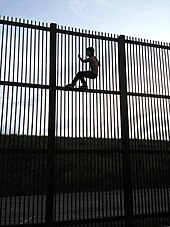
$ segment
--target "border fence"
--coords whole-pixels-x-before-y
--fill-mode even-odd
[[[170,225],[170,100],[170,48],[169,44],[133,38],[77,29],[62,27],[55,24],[46,24],[3,17],[0,21],[0,181],[0,226],[130,226],[163,226]],[[100,63],[99,76],[94,80],[87,80],[89,89],[65,88],[79,70],[85,70],[89,68],[78,61],[77,55],[85,56],[85,51],[87,46],[93,46]]]

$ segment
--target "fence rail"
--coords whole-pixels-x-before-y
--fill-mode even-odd
[[[169,44],[91,31],[62,27],[55,24],[47,24],[7,18],[3,17],[0,21],[0,180],[0,226],[36,225],[47,226],[94,226],[98,225],[107,226],[161,226],[170,224],[170,182],[169,178],[170,168],[170,91],[169,87],[170,81],[169,69],[170,63],[170,48]],[[88,65],[80,64],[77,58],[78,53],[85,59],[85,51],[88,46],[93,46],[100,63],[99,76],[94,80],[87,80],[89,89],[81,90],[77,87],[67,89],[64,85],[69,84],[78,71],[89,69]]]

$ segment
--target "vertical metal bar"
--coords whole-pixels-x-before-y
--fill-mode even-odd
[[[32,155],[32,161],[31,159],[32,164],[31,168],[33,169],[32,174],[31,178],[32,177],[31,181],[32,180],[33,187],[32,188],[33,192],[32,190],[32,204],[30,212],[31,212],[31,216],[33,217],[35,212],[35,201],[36,191],[35,193],[36,185],[36,174],[35,176],[36,172],[35,174],[36,168],[36,155],[34,152]],[[33,222],[33,220],[30,221]],[[35,144],[35,139],[34,142]]]
[[[57,33],[56,36],[56,59],[59,59],[59,44],[60,40],[59,36],[60,37],[59,33]],[[57,60],[56,67],[56,86],[59,86],[59,79],[60,77],[59,74],[60,76],[59,71],[59,60]],[[57,110],[56,115],[56,136],[58,136],[59,132],[59,123],[58,119],[59,117],[59,113]],[[56,91],[56,107],[58,110],[59,102],[59,91]],[[57,146],[57,142],[56,141],[55,147]],[[47,50],[46,51],[47,53]]]
[[[65,208],[64,215],[66,216],[65,219],[67,222],[69,219],[69,204],[68,202],[69,198],[68,199],[69,191],[69,187],[68,189],[69,181],[69,174],[66,174],[67,172],[67,168],[69,168],[69,156],[70,156],[68,152],[69,151],[65,152],[65,157],[66,161],[64,166],[65,166],[66,173],[65,171],[65,178],[64,182],[65,182],[66,189],[64,190],[66,194],[66,199]]]
[[[28,70],[29,74],[28,83],[32,82],[31,81],[31,67],[32,63],[31,65],[32,53],[32,28],[30,31],[30,34],[28,38],[29,38],[29,56],[27,57],[29,62],[29,63],[28,66],[29,64]],[[30,94],[31,92],[31,88],[28,88],[28,102],[27,106],[28,104],[27,121],[28,126],[27,129],[27,135],[29,135],[30,131],[30,108],[31,110],[30,106],[31,100]],[[28,142],[28,137],[27,139],[27,144]]]
[[[46,107],[47,109],[46,104],[47,104],[46,102],[47,90],[45,89],[43,90],[41,90],[41,104],[42,120],[41,120],[40,121],[40,135],[41,133],[41,126],[42,124],[42,129],[43,137],[44,137],[41,143],[42,144],[44,144],[39,148],[44,150],[46,147],[45,148],[46,130]],[[43,85],[43,80],[45,85],[46,83],[47,78],[46,80],[48,74],[46,72],[47,65],[48,63],[46,55],[47,51],[47,38],[46,40],[47,32],[42,31],[42,62],[44,62],[44,66],[42,63],[42,82],[41,82]],[[44,184],[45,168],[44,161],[45,157],[44,153],[41,154],[42,162],[42,174],[41,179],[42,177],[41,184],[42,191],[41,198],[41,205],[40,209],[41,215],[40,219],[42,223],[43,222],[44,208]],[[46,37],[45,35],[46,33]],[[40,116],[40,120],[41,118]]]
[[[144,107],[145,98],[142,98],[141,96],[141,100],[139,104],[140,104],[141,109],[142,110],[139,112],[143,114],[140,114],[142,121],[141,125],[139,126],[142,127],[143,125],[143,130],[141,131],[142,135],[143,138],[140,139],[142,139],[141,141],[145,140],[145,136],[146,128],[145,129],[146,113]],[[144,170],[144,163],[143,165],[144,161],[143,162],[144,158],[144,154],[139,155],[140,158],[139,161],[140,171],[139,169],[140,177],[139,175],[140,183],[140,189],[143,188],[145,178],[144,177],[143,168]],[[145,189],[143,190],[139,190],[141,191],[140,195],[141,193],[141,199],[142,203],[141,208],[142,206],[142,213],[146,212],[145,211],[143,200],[143,198],[146,198],[145,193]],[[140,150],[140,147],[137,149]],[[139,207],[140,209],[140,206]]]
[[[9,52],[8,56],[9,54],[8,59],[9,57],[8,66],[8,77],[7,81],[10,81],[10,74],[12,62],[11,51],[12,53],[12,26],[10,26],[9,42],[8,46],[9,44],[9,48],[8,52]],[[7,145],[9,149],[10,143],[10,137],[11,131],[10,133],[11,128],[11,126],[10,128],[11,122],[9,121],[11,117],[10,118],[10,113],[7,112],[10,112],[10,104],[8,108],[8,104],[7,104],[7,108],[6,121],[5,132],[7,129],[7,133],[9,133],[9,138],[8,143]],[[12,90],[8,85],[7,96],[7,100],[11,100],[11,94],[12,93],[11,90]],[[10,103],[10,102],[8,102],[6,103]],[[13,93],[12,96],[13,98]],[[11,103],[13,102],[11,101]]]
[[[116,115],[114,119],[115,120],[114,122],[115,126],[118,126],[115,129],[115,138],[117,138],[117,140],[115,141],[119,141],[115,143],[117,144],[115,144],[118,149],[120,148],[120,142],[119,144],[120,134],[120,126],[119,128],[118,124],[120,121],[120,100],[119,96],[116,95],[114,99],[115,105],[114,103],[115,107],[115,111]],[[120,89],[118,83],[119,85],[118,67],[118,63],[117,65],[118,57],[118,45],[115,41],[113,47],[114,48],[115,60],[115,74],[117,75],[115,80],[116,84],[116,91],[119,91]]]
[[[54,202],[55,202],[54,209],[55,213],[54,211],[55,216],[54,217],[54,221],[60,221],[60,197],[61,199],[60,190],[60,179],[61,179],[60,175],[58,175],[57,174],[55,170],[55,176],[54,174],[55,181],[55,185],[58,185],[58,187],[55,186],[54,188],[55,192],[55,198]],[[57,61],[56,66],[56,84],[58,87],[59,83],[59,50],[60,52],[59,47],[59,33],[57,33],[56,36],[56,57]],[[55,162],[54,169],[57,165],[59,170],[60,169],[61,161],[61,155],[60,153],[57,155],[55,155]],[[56,111],[56,136],[58,136],[59,130],[59,124],[60,124],[58,119],[59,117],[59,111]],[[57,91],[56,94],[56,107],[58,110],[59,100],[59,91]],[[56,148],[61,149],[58,146],[58,142],[56,139],[55,144],[55,150]],[[57,190],[58,192],[58,199],[57,196]],[[58,179],[56,179],[57,175],[58,177]],[[58,205],[57,202],[57,198],[58,200]],[[58,214],[58,219],[57,217]]]
[[[24,50],[25,36],[25,30],[23,27],[22,29],[21,44],[21,60],[20,58],[21,64],[21,83],[24,82],[25,82],[24,77]]]
[[[58,180],[59,186],[58,190],[59,194],[58,199],[59,200],[58,203],[58,217],[57,221],[60,221],[61,215],[61,208],[60,210],[61,202],[61,187],[62,189],[61,184],[61,175],[59,175],[59,179]],[[58,163],[58,168],[62,169],[61,168],[62,164],[62,157],[61,150],[59,154],[59,155],[56,156],[58,160],[59,161],[55,163]]]
[[[40,90],[40,99],[39,114],[39,133],[38,133],[40,138],[39,141],[38,149],[41,149],[42,137],[43,136],[42,133],[43,117],[43,91],[45,90],[41,89]]]
[[[33,155],[30,151],[29,157],[28,161],[29,159],[28,166],[28,171],[31,172],[31,173],[31,174],[28,179],[28,184],[31,185],[32,185],[31,178],[32,180],[32,171],[31,171],[32,169],[32,162],[33,158],[32,157]],[[31,199],[31,195],[29,195],[28,198],[27,211],[28,209],[27,213],[27,216],[30,217],[30,209]]]
[[[8,208],[7,210],[8,202],[8,195],[6,191],[7,189],[7,184],[5,181],[5,194],[4,192],[5,196],[5,216],[4,214],[5,218],[5,224],[9,224],[8,215]],[[11,155],[7,154],[6,163],[6,167],[5,165],[6,171],[6,173],[4,175],[6,176],[5,179],[9,179],[9,162],[10,156]]]
[[[113,87],[114,82],[113,82],[114,80],[113,78],[114,74],[113,76],[113,72],[112,70],[114,66],[113,65],[113,61],[111,53],[112,49],[111,50],[112,45],[111,47],[112,43],[112,41],[107,41],[107,46],[108,56],[108,60],[107,67],[109,70],[109,79],[108,84],[109,82],[108,89],[109,90],[114,90]],[[108,35],[109,37],[109,34]]]
[[[101,71],[103,68],[101,61],[101,55],[102,57],[101,48],[101,43],[100,45],[101,40],[99,40],[98,43],[98,58],[100,62],[100,69],[101,75],[103,75],[103,71],[102,73]],[[99,85],[98,89],[101,90],[103,90],[102,85],[101,87],[102,82],[102,78],[100,75],[99,80]],[[98,31],[98,36],[100,36],[100,34]],[[97,33],[94,34],[97,35]]]
[[[63,66],[62,68],[63,62],[62,52],[63,46],[63,34],[61,34],[60,43],[60,47],[61,45],[60,50],[60,57],[61,61],[60,70],[61,75],[60,73],[61,77],[61,87],[63,83],[63,81],[62,83],[63,79],[62,75],[63,71]],[[62,134],[61,136],[62,128],[63,120],[61,116],[62,116],[62,108],[63,98],[62,91],[60,91],[60,120],[61,118],[60,123],[59,135],[61,138]],[[61,141],[60,143],[60,148],[61,146]]]
[[[63,50],[62,54],[63,60],[63,64],[60,66],[64,68],[63,71],[64,75],[62,75],[63,79],[63,83],[65,84],[61,84],[64,86],[66,83],[66,79],[67,75],[66,74],[67,72],[66,67],[67,61],[66,54],[67,54],[66,50],[66,46],[67,38],[66,34],[63,34],[64,37],[63,42]],[[66,104],[67,96],[66,98],[67,94],[67,93],[63,91],[63,111],[62,115],[63,121],[63,126],[64,130],[63,133],[64,145],[64,149],[66,149],[66,141],[65,143],[66,139],[65,141],[66,135],[66,112],[67,102]],[[67,203],[67,195],[66,197],[66,205]],[[66,30],[66,26],[65,25],[64,30]],[[67,161],[67,153],[65,158],[66,158]],[[67,185],[67,180],[66,183]]]
[[[82,177],[82,167],[81,169],[82,165],[82,158],[83,154],[82,153],[78,154],[77,152],[77,154],[78,158],[77,156],[78,168],[79,170],[77,180],[78,178],[79,186],[79,190],[78,188],[79,195],[79,199],[78,203],[79,201],[78,206],[79,208],[78,219],[81,219],[82,208],[81,210],[82,207],[81,204],[82,206],[81,201],[81,196],[82,192],[81,194],[82,190],[82,179],[81,181]]]
[[[104,218],[105,211],[104,208],[104,194],[105,194],[104,190],[105,184],[104,183],[106,182],[102,182],[101,193],[101,218]],[[104,153],[102,148],[100,159],[100,166],[101,178],[104,179]]]
[[[163,106],[165,101],[167,100],[163,99],[162,99],[160,103],[161,109],[161,121],[163,125],[162,130],[163,136],[163,140],[164,142],[160,149],[162,153],[162,162],[160,163],[160,167],[162,170],[164,176],[162,180],[162,187],[164,188],[163,193],[163,200],[162,207],[164,203],[165,205],[165,201],[167,200],[169,205],[169,198],[167,196],[167,190],[168,190],[166,182],[167,177],[166,174],[166,168],[167,164],[162,165],[164,164],[162,163],[166,163],[165,156],[166,158],[166,152],[165,154],[162,152],[166,150],[165,140],[166,142],[166,134],[165,130],[166,126],[165,117],[164,113],[165,113]],[[167,207],[166,205],[164,213],[165,212],[168,211]]]
[[[170,50],[166,49],[165,52],[166,65],[165,69],[165,73],[167,76],[167,82],[169,80],[170,82],[170,77],[169,79],[168,75],[170,64],[170,59],[169,54]],[[169,83],[167,83],[167,95],[170,96],[170,90]]]
[[[162,83],[161,84],[160,78],[158,79],[159,76],[161,72],[160,71],[160,65],[159,67],[160,63],[158,63],[162,60],[160,59],[158,59],[158,49],[156,48],[151,48],[151,56],[152,64],[153,78],[152,84],[154,92],[153,90],[153,92],[157,94],[160,94],[160,87]]]
[[[47,179],[46,200],[46,222],[48,227],[52,226],[53,220],[53,209],[54,181],[54,155],[55,149],[54,151],[55,145],[55,115],[56,95],[56,24],[50,24],[50,76],[49,105],[49,111],[48,132],[48,145],[47,166]]]
[[[1,40],[0,44],[1,42],[0,46],[1,44],[1,48],[0,57],[1,57],[0,62],[0,67],[1,69],[2,70],[2,66],[3,64],[2,63],[4,58],[3,57],[4,42],[5,37],[4,39],[5,36],[4,33],[5,33],[4,30],[5,30],[4,25],[3,23],[2,28],[2,30],[1,34],[2,32]],[[1,75],[0,73],[0,80],[2,80],[2,74]],[[1,70],[1,73],[2,73],[2,72]]]
[[[44,103],[45,101],[44,110],[44,145],[45,143],[45,137],[46,139],[45,135],[47,134],[46,130],[47,120],[46,121],[47,117],[47,109],[46,105],[47,101],[47,89],[45,89],[45,96],[44,96],[45,98]],[[48,36],[48,32],[45,32],[45,42],[44,47],[45,59],[45,63],[47,62],[49,65],[48,56],[48,39],[49,41]],[[45,85],[47,84],[47,76],[45,75],[48,75],[47,70],[48,69],[47,64],[45,64],[44,69]],[[49,78],[48,76],[48,80],[49,82]]]
[[[40,148],[38,146],[38,148],[35,155],[37,159],[36,165],[35,168],[35,173],[36,185],[36,189],[35,191],[37,195],[36,198],[37,196],[36,204],[35,215],[36,213],[35,218],[34,220],[33,218],[34,224],[35,222],[38,223],[40,218],[39,210],[40,194],[40,182],[41,174],[39,173],[43,173],[42,172],[40,168],[40,162],[42,165],[41,158]],[[39,137],[39,141],[41,138],[42,137]]]
[[[108,180],[107,184],[108,188],[108,199],[107,197],[108,202],[108,206],[105,208],[108,209],[108,217],[112,217],[112,209],[113,205],[112,202],[113,194],[111,193],[114,193],[113,186],[113,181],[110,179],[112,179],[111,175],[112,177],[112,171],[113,171],[111,167],[112,159],[112,157],[113,151],[112,151],[108,153],[108,159],[106,159],[106,170],[108,167]]]
[[[36,73],[35,83],[38,84],[39,82],[39,42],[40,44],[39,36],[40,32],[38,29],[36,30],[35,31],[37,35],[35,39],[35,45],[36,49],[35,58],[37,62],[37,65],[36,63],[35,61],[35,66],[34,73]],[[36,91],[36,96],[35,101],[36,99],[35,108],[35,135],[36,135],[35,138],[35,148],[36,150],[38,145],[37,141],[37,139],[38,133],[37,135],[38,129],[38,121],[39,113],[38,115],[39,109],[39,88],[37,88]],[[35,74],[34,75],[35,77]]]
[[[69,137],[68,139],[70,129],[69,128],[69,116],[67,116],[67,112],[65,111],[69,110],[69,92],[63,92],[64,98],[64,114],[63,112],[64,118],[64,143],[66,146],[66,136],[68,143],[66,149],[69,149]],[[68,44],[67,46],[69,36],[66,35],[68,34],[65,34],[64,39],[64,72],[64,84],[66,84],[66,79],[68,76],[68,70],[67,72],[68,63],[67,61],[69,56],[67,56],[69,53]],[[66,211],[67,217],[66,215],[67,222],[69,219],[69,192],[67,189],[66,204]],[[70,157],[69,153],[66,152],[66,166],[68,166],[70,162],[69,161]],[[67,174],[66,176],[66,186],[68,189],[69,182],[69,178]],[[66,130],[67,126],[67,120],[68,122],[68,131]],[[66,26],[65,29],[66,30],[67,30]]]
[[[30,56],[33,58],[31,58],[31,62],[34,62],[31,65],[33,64],[32,70],[33,74],[32,81],[31,80],[30,83],[33,82],[31,83],[35,84],[35,72],[36,56],[36,30],[34,29],[33,43],[32,46],[33,49],[32,54],[34,56]],[[34,88],[32,88],[32,99],[31,97],[32,101],[32,112],[31,117],[32,117],[31,121],[32,119],[31,126],[31,148],[33,148],[33,134],[35,130],[34,119],[35,103],[35,90],[38,90]],[[34,145],[35,147],[35,142]],[[31,69],[31,66],[30,67]]]
[[[24,160],[28,160],[29,160],[29,154],[24,154],[25,158],[24,156],[24,159],[23,159],[25,163],[24,162],[23,170],[24,168],[23,173],[24,173],[23,176],[24,179],[23,180],[24,183],[23,184],[25,188],[27,184],[26,182],[27,180],[27,161]],[[27,199],[26,201],[26,196],[24,196],[24,200],[23,215],[23,220],[27,220],[25,219],[28,218],[26,211],[26,203]]]
[[[163,63],[163,67],[162,67],[164,79],[165,83],[164,81],[165,85],[165,95],[168,95],[168,86],[169,88],[167,81],[168,81],[168,77],[167,74],[168,76],[166,69],[166,63],[167,59],[166,56],[166,52],[167,50],[166,49],[162,49],[162,50],[161,54],[162,52],[161,56],[162,54]]]
[[[74,161],[75,165],[75,172],[73,172],[73,176],[75,176],[75,180],[74,195],[75,196],[73,201],[72,202],[72,211],[74,206],[75,212],[76,213],[71,212],[71,220],[76,219],[77,219],[77,172],[76,174],[77,166],[77,155],[73,153],[72,156],[72,164]],[[75,110],[75,97],[76,93],[75,92],[71,92],[72,106],[71,116],[72,118],[71,124],[72,128],[71,133],[72,138],[71,143],[72,144],[71,147],[73,149],[75,149],[75,147],[73,143],[73,141],[75,141],[74,137],[75,135],[75,129],[74,125],[75,119],[74,120]],[[71,55],[71,61],[74,66],[75,62],[74,64],[75,54],[75,41],[73,41],[77,38],[72,35],[71,38],[71,48],[72,46]],[[70,77],[74,76],[73,75],[73,67],[72,65],[70,72]],[[73,33],[73,28],[71,30]],[[73,181],[72,179],[71,181]],[[74,204],[73,202],[74,200]]]
[[[0,225],[2,225],[2,211],[3,197],[2,199],[3,191],[3,176],[4,166],[3,168],[4,162],[4,153],[0,153],[0,159],[2,162],[2,164],[0,166],[0,172],[1,186],[0,193],[1,191],[0,202],[0,209],[1,207],[0,212]],[[1,141],[0,139],[0,143],[1,145]],[[0,134],[1,135],[1,132]],[[1,140],[1,137],[0,138]]]
[[[89,138],[88,131],[90,131],[90,141],[86,143],[90,143],[89,144],[89,148],[90,147],[92,146],[91,142],[93,135],[93,116],[94,106],[92,106],[94,94],[93,93],[89,94],[89,103],[88,101],[88,95],[86,91],[85,93],[84,100],[85,106],[84,115],[85,113],[84,119],[85,117],[85,122],[84,122],[86,127],[85,128],[85,133],[84,138]],[[89,189],[89,183],[87,186],[85,185],[86,192],[87,214],[87,218],[89,219],[91,215],[90,216],[89,202],[91,198],[91,193]],[[89,161],[90,156],[87,150],[88,150],[88,145],[86,144],[85,149],[87,154],[86,157],[86,164],[87,162],[86,169],[87,173],[85,174],[89,174],[88,178],[91,179],[92,175],[90,171],[89,172],[90,164],[90,159]],[[93,47],[93,40],[89,38],[88,41],[86,38],[85,43],[86,49],[87,47],[87,42],[88,44],[88,45]],[[94,80],[90,80],[90,86],[93,90],[94,88]],[[89,121],[90,120],[90,128],[89,126],[88,128]],[[88,116],[90,116],[90,119],[89,119],[88,120]],[[88,31],[88,34],[90,34],[90,31]],[[89,115],[88,112],[88,108],[89,110]],[[90,198],[89,196],[90,193]],[[90,204],[92,204],[91,202]],[[89,107],[88,105],[89,104]]]
[[[77,211],[77,184],[76,180],[77,174],[76,175],[77,163],[76,156],[73,152],[71,156],[72,157],[71,160],[72,166],[74,162],[75,164],[75,173],[73,170],[72,175],[71,182],[73,182],[73,178],[75,182],[75,186],[72,189],[72,193],[74,193],[74,200],[71,196],[71,220],[76,219]],[[74,103],[75,103],[74,99],[75,93],[73,92],[71,92],[71,117],[70,124],[72,128],[71,131],[71,138],[72,136],[71,143],[71,148],[69,149],[73,149],[73,144],[74,138],[73,140],[74,134],[74,129],[75,131],[74,122]],[[73,60],[75,55],[73,47],[74,47],[74,43],[73,41],[74,37],[72,34],[70,40],[69,38],[69,43],[71,46],[71,53],[69,59],[68,57],[69,65],[71,61],[72,63],[72,68],[71,66],[69,71],[68,78],[69,80],[71,74],[72,77],[73,75],[73,64],[74,60]],[[73,28],[71,28],[71,31],[73,31]],[[75,210],[75,212],[72,211]]]
[[[74,58],[75,54],[74,49],[74,37],[75,36],[71,35],[71,39],[70,43],[71,47],[71,51],[69,64],[72,62],[73,65],[72,66],[70,69],[68,77],[68,79],[73,76],[73,72]],[[71,135],[72,139],[71,140],[71,147],[73,150],[73,143],[74,139],[73,141],[74,129],[75,129],[74,126],[74,116],[73,118],[74,114],[74,99],[75,93],[73,92],[71,92],[71,101],[72,99],[71,107],[72,107],[71,111],[71,115],[72,119],[71,122],[71,128],[72,126]],[[73,33],[73,28],[71,30]]]
[[[66,54],[67,52],[66,58],[67,62],[65,63],[66,65],[66,81],[68,81],[68,79],[70,76],[70,59],[71,55],[70,51],[71,45],[70,39],[70,35],[69,34],[66,38],[66,45],[67,43],[66,48]],[[70,115],[71,116],[71,109],[73,105],[72,102],[72,92],[64,92],[67,94],[66,101],[67,99],[66,106],[66,111],[65,109],[66,114]],[[68,139],[68,149],[70,149],[70,141],[71,141],[70,139],[71,135],[70,135],[71,133],[70,128],[72,128],[72,126],[70,124],[71,120],[70,122],[70,117],[67,118],[66,126],[68,129],[67,135]],[[69,26],[68,31],[70,31],[70,27]],[[72,201],[72,196],[71,198],[71,203]],[[71,102],[71,106],[70,104]],[[68,114],[69,112],[70,114]]]
[[[124,207],[125,200],[123,190],[123,182],[124,184],[123,179],[124,181],[123,174],[123,155],[120,153],[119,152],[117,156],[118,162],[118,170],[120,174],[121,177],[122,175],[122,178],[120,178],[120,188],[121,188],[120,192],[117,190],[118,197],[120,198],[120,205],[121,209],[120,211],[120,215],[124,215],[125,214]],[[118,202],[119,204],[119,199]]]
[[[7,80],[6,76],[7,72],[6,74],[7,66],[7,59],[8,55],[7,54],[8,50],[7,52],[8,48],[8,38],[9,40],[8,36],[9,30],[9,25],[7,24],[6,28],[6,32],[5,33],[6,37],[4,47],[4,53],[5,51],[4,56],[4,80]]]
[[[128,116],[127,95],[126,73],[125,49],[125,37],[121,35],[121,36],[118,37],[118,46],[119,54],[118,52],[119,67],[119,71],[120,91],[120,97],[121,117],[121,123],[122,147],[123,161],[124,191],[125,221],[125,225],[128,227],[132,227],[133,225],[133,220],[132,222],[133,214],[133,208],[132,189],[131,168],[131,158],[130,154],[129,135],[129,129]]]
[[[162,123],[162,136],[161,140],[162,138],[165,142],[166,140],[166,132],[165,127],[166,129],[165,115],[162,113],[165,113],[163,108],[163,104],[165,100],[163,99],[161,99],[160,102],[161,115],[160,128]],[[163,69],[165,81],[169,80],[168,79],[166,75],[167,75],[165,62],[166,56],[166,50],[162,50],[162,58],[164,59],[163,64]],[[168,95],[168,91],[167,89],[168,83],[165,83],[165,94]],[[161,146],[161,150],[164,150],[165,148],[164,144],[162,149],[162,147]]]
[[[100,177],[101,176],[100,169],[101,164],[100,166],[101,155],[101,151],[99,151],[96,156],[97,156],[97,161],[96,159],[97,165],[97,173]],[[98,218],[102,217],[101,216],[101,201],[100,192],[98,189],[97,201],[98,199]],[[98,182],[97,186],[98,184],[98,188],[99,187],[101,183],[102,182]]]
[[[9,81],[10,79],[10,67],[11,51],[11,44],[12,32],[10,28],[10,32],[9,29],[8,24],[6,29],[7,30],[6,35],[5,56],[5,60],[4,65],[5,63],[4,70],[4,80],[5,80]],[[4,130],[5,138],[4,142],[5,146],[7,145],[6,140],[7,137],[6,137],[8,126],[8,116],[9,102],[6,102],[5,119]],[[7,88],[6,100],[10,100],[9,99],[10,91],[9,93],[10,88],[8,85]],[[9,37],[8,38],[8,34],[9,32]],[[8,61],[9,58],[9,63]],[[9,27],[11,28],[11,26]]]
[[[78,176],[77,172],[78,166],[78,161],[79,155],[75,153],[74,155],[73,153],[73,159],[75,162],[75,172],[73,172],[73,173],[75,177],[75,199],[73,207],[74,205],[75,209],[74,217],[72,213],[72,217],[76,220],[78,217],[78,210],[79,204],[78,206],[78,201],[77,197],[79,188],[78,178],[77,174]]]
[[[113,97],[113,103],[112,112],[114,107],[114,113],[113,117],[114,117],[113,121],[114,127],[114,131],[113,131],[115,139],[113,141],[113,148],[115,148],[115,152],[112,152],[111,159],[111,170],[112,170],[111,174],[115,173],[118,177],[115,182],[112,183],[113,192],[112,207],[114,216],[119,215],[123,215],[122,212],[122,200],[121,193],[122,189],[121,180],[121,176],[122,176],[120,168],[120,161],[121,157],[119,151],[119,147],[117,146],[119,142],[119,137],[117,136],[117,132],[116,128],[119,128],[117,116],[119,113],[117,105],[117,96]],[[119,206],[119,200],[120,202],[120,209],[117,210],[115,209],[114,208]],[[114,186],[115,184],[115,188],[114,190]],[[117,85],[116,86],[117,88]]]
[[[75,45],[74,49],[75,53],[75,71],[77,71],[76,56],[77,58],[77,38],[75,35],[75,40],[74,45]],[[77,110],[78,98],[77,93],[75,93],[75,114],[77,114]],[[77,136],[78,128],[78,124],[77,117],[75,119],[75,139]],[[77,32],[77,29],[75,29],[75,32]],[[77,143],[75,147],[77,148]]]
[[[27,72],[28,58],[27,59],[28,53],[28,27],[26,30],[26,38],[24,38],[24,27],[23,30],[23,38],[25,41],[26,42],[25,47],[25,64],[24,64],[22,73],[23,75],[25,70],[25,76],[24,81],[26,84],[27,80]],[[23,124],[22,133],[24,136],[26,128],[26,126],[25,128],[26,110],[26,98],[27,90],[25,87],[24,92],[24,109]],[[24,54],[24,40],[23,42],[23,56]]]
[[[1,161],[2,159],[1,172],[1,178],[2,176],[1,181],[1,185],[2,193],[4,196],[5,192],[4,194],[5,190],[5,180],[6,182],[5,173],[5,162],[7,155],[8,154],[4,152],[2,153],[2,157]],[[2,209],[0,211],[0,223],[4,222],[4,214]],[[0,204],[2,208],[2,204],[3,206],[4,204],[4,197],[5,196],[1,197],[1,204]]]
[[[4,31],[4,25],[3,23],[2,30],[1,50],[0,57],[1,55],[0,66],[1,71],[0,76],[0,80],[2,80],[2,67],[3,57],[3,53],[4,39],[5,39],[4,36],[5,38]],[[1,114],[0,119],[0,144],[2,145],[1,141],[3,132],[3,112],[2,110]],[[5,86],[2,86],[2,92],[1,90],[2,94],[1,109],[3,110],[4,109],[4,100],[5,90]]]

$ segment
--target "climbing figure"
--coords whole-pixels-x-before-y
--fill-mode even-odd
[[[89,61],[90,69],[89,71],[79,71],[76,75],[74,79],[73,79],[71,84],[66,85],[66,87],[71,88],[73,88],[76,84],[77,81],[80,80],[82,84],[82,86],[80,86],[80,88],[87,89],[87,83],[84,78],[95,79],[98,75],[98,71],[99,63],[98,59],[94,56],[94,49],[93,47],[90,47],[86,48],[86,54],[88,57],[88,58],[83,60],[80,56],[79,54],[78,56],[79,60],[83,63],[88,63]]]

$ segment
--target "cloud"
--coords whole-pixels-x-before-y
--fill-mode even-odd
[[[83,11],[86,6],[86,1],[84,0],[70,0],[71,7],[76,14],[79,14]]]
[[[92,7],[105,6],[107,6],[110,2],[111,4],[111,0],[92,0],[94,1],[88,0],[70,0],[71,7],[75,13],[81,15],[84,10],[87,10]]]

